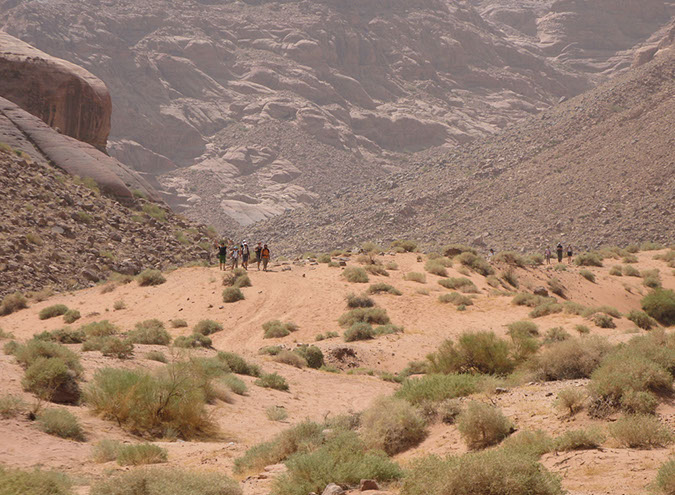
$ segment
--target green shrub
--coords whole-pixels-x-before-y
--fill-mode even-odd
[[[203,386],[203,377],[197,375],[193,366],[173,366],[156,376],[142,371],[108,368],[98,369],[85,391],[85,401],[94,413],[101,415],[105,419],[113,419],[120,425],[132,433],[154,437],[173,435],[186,439],[207,437],[214,435],[215,427],[205,407],[205,392]]]
[[[564,306],[558,303],[545,303],[534,308],[527,314],[531,318],[537,318],[546,316],[562,312],[564,308]]]
[[[70,344],[81,343],[86,340],[86,334],[80,330],[74,330],[69,327],[64,327],[64,328],[55,330],[51,332],[44,332],[34,335],[33,339],[38,340],[57,342],[64,344]]]
[[[193,332],[199,334],[207,336],[221,331],[223,330],[223,326],[219,323],[212,320],[206,319],[198,322],[194,327]]]
[[[343,270],[342,274],[347,281],[353,283],[368,283],[369,279],[367,272],[363,268],[357,267],[347,267]]]
[[[473,301],[470,297],[459,294],[460,293],[452,292],[454,293],[441,294],[438,299],[440,303],[449,303],[458,306],[462,305],[467,306],[473,305]]]
[[[361,436],[368,448],[381,450],[392,456],[420,443],[426,436],[426,426],[424,420],[416,409],[407,401],[393,397],[382,397],[375,401],[361,416]]]
[[[296,348],[294,351],[298,354],[307,362],[307,366],[314,369],[320,369],[324,364],[324,356],[321,350],[317,347],[313,345],[304,345]]]
[[[399,296],[403,293],[391,285],[381,282],[377,283],[371,285],[366,292],[369,294],[376,294],[387,293]]]
[[[424,273],[416,272],[409,272],[404,275],[403,279],[407,281],[413,281],[419,283],[426,283],[426,276]]]
[[[606,439],[606,437],[598,428],[591,428],[584,430],[585,429],[571,430],[567,431],[563,434],[555,439],[554,444],[555,450],[560,451],[590,450],[599,448]]]
[[[64,322],[68,324],[72,324],[73,323],[81,318],[81,315],[79,311],[74,309],[70,309],[64,313]]]
[[[307,453],[299,453],[289,459],[286,463],[288,472],[280,476],[274,484],[273,493],[277,495],[305,495],[311,492],[321,493],[329,483],[353,485],[357,484],[363,479],[374,479],[380,482],[392,481],[402,477],[402,470],[382,452],[368,450],[355,432],[340,432],[315,451]]]
[[[494,259],[497,262],[504,263],[512,265],[519,267],[526,267],[525,258],[521,255],[513,251],[502,251],[495,256]]]
[[[507,326],[509,335],[522,335],[535,336],[539,335],[539,327],[533,322],[525,320],[512,323]]]
[[[615,324],[613,319],[608,315],[601,313],[597,313],[591,317],[591,319],[595,325],[601,328],[616,328],[616,324]]]
[[[369,264],[364,267],[364,268],[367,272],[373,275],[389,276],[389,274],[384,267],[378,264]]]
[[[114,440],[104,439],[95,444],[92,449],[92,459],[97,463],[103,463],[116,460],[120,448],[122,444],[119,442]]]
[[[191,495],[195,494],[204,495],[241,495],[241,490],[236,482],[224,475],[218,473],[196,472],[185,471],[177,468],[167,469],[145,469],[141,468],[120,473],[94,484],[91,489],[90,495]]]
[[[281,376],[276,373],[263,373],[254,383],[258,386],[265,388],[269,388],[282,391],[288,391],[289,387],[287,381]]]
[[[526,306],[532,308],[547,304],[556,303],[556,298],[539,296],[534,294],[526,293],[519,293],[512,299],[512,304],[520,306]]]
[[[200,334],[196,333],[188,336],[181,336],[176,338],[173,343],[174,347],[185,348],[210,348],[212,345],[212,341],[210,338]]]
[[[594,274],[588,270],[583,269],[579,271],[579,274],[586,279],[593,283],[595,283],[596,282],[596,278]]]
[[[38,427],[45,433],[63,438],[80,441],[84,440],[84,434],[80,425],[76,417],[71,413],[64,409],[56,409],[51,408],[41,411],[37,416]]]
[[[140,443],[142,444],[122,445],[118,448],[116,459],[119,465],[124,466],[134,465],[132,466],[162,463],[167,462],[167,453],[166,449],[160,447],[149,443]]]
[[[23,345],[19,345],[14,354],[19,364],[27,368],[41,358],[49,359],[50,358],[60,358],[64,363],[68,369],[78,376],[82,373],[82,367],[79,361],[78,355],[66,347],[58,343],[39,340],[31,340]]]
[[[630,448],[646,449],[668,447],[673,441],[673,434],[671,430],[668,426],[663,424],[655,417],[651,415],[627,415],[614,422],[609,428],[611,436],[623,446]]]
[[[581,335],[585,335],[590,333],[590,329],[589,327],[585,325],[578,324],[576,325],[575,326],[575,330]]]
[[[83,352],[96,351],[100,351],[104,356],[115,357],[119,359],[127,359],[131,357],[134,349],[133,344],[127,340],[123,340],[113,336],[106,337],[94,337],[89,339],[83,344],[82,349]]]
[[[494,274],[494,270],[489,264],[486,260],[471,252],[464,252],[456,257],[456,260],[463,265],[484,276],[492,275]]]
[[[20,397],[12,395],[2,395],[0,398],[0,418],[5,419],[13,418],[18,416],[24,412],[26,408],[26,404]]]
[[[223,285],[227,287],[241,288],[244,287],[251,287],[252,285],[251,281],[246,270],[242,268],[238,268],[231,272],[225,274],[223,278]]]
[[[458,430],[469,448],[476,449],[480,449],[497,444],[513,432],[513,425],[501,412],[497,407],[476,401],[470,401],[466,409],[458,416],[457,421]]]
[[[508,283],[510,285],[515,288],[519,287],[519,283],[518,278],[514,270],[510,269],[505,271],[501,274],[502,279]]]
[[[39,313],[39,319],[44,320],[63,315],[68,311],[68,307],[62,304],[58,304],[43,308]]]
[[[349,342],[367,340],[373,339],[375,337],[374,330],[370,324],[365,322],[355,322],[344,332],[343,337],[345,342]]]
[[[297,353],[286,350],[283,350],[275,356],[273,360],[280,363],[285,364],[299,368],[303,368],[307,366],[307,363],[305,359]]]
[[[659,403],[657,396],[653,393],[648,391],[640,391],[628,390],[622,394],[620,403],[621,409],[629,413],[638,414],[655,414]]]
[[[565,493],[561,486],[559,477],[552,474],[539,464],[536,457],[507,449],[500,448],[492,450],[443,459],[437,456],[428,456],[413,462],[404,480],[401,495],[513,495],[517,494],[538,495],[561,495]]]
[[[220,377],[217,381],[225,386],[234,393],[238,395],[245,395],[248,390],[246,385],[244,381],[239,378],[235,375],[230,373]]]
[[[465,332],[459,338],[456,346],[451,340],[447,340],[441,345],[436,353],[430,354],[427,358],[430,364],[428,369],[433,373],[471,373],[506,374],[513,370],[514,364],[509,355],[509,347],[507,342],[496,337],[493,332]]]
[[[574,261],[577,266],[587,266],[602,267],[603,265],[601,257],[595,253],[582,253],[577,255]]]
[[[568,413],[570,417],[575,415],[583,409],[587,396],[586,392],[582,389],[575,387],[569,387],[560,391],[555,402],[555,406],[563,413]]]
[[[20,310],[27,308],[27,300],[23,294],[17,292],[5,296],[0,304],[0,316],[8,315]]]
[[[266,414],[267,418],[271,421],[285,421],[288,417],[288,413],[283,406],[271,406],[266,409]]]
[[[230,287],[223,290],[222,296],[225,303],[233,303],[245,299],[243,292],[239,288],[235,287]]]
[[[544,344],[548,345],[555,342],[559,342],[567,340],[571,338],[571,335],[561,327],[555,327],[548,329],[544,336]]]
[[[654,484],[656,489],[661,493],[665,495],[672,495],[675,491],[675,458],[671,457],[671,459],[666,462],[660,467]]]
[[[318,256],[317,261],[318,263],[322,263],[326,264],[330,263],[332,259],[330,254],[329,253],[325,253]]]
[[[358,295],[351,293],[346,296],[346,300],[348,308],[367,308],[375,306],[375,302],[369,297],[365,295]]]
[[[471,395],[479,390],[481,378],[473,375],[459,374],[431,374],[418,378],[409,378],[404,381],[395,396],[406,400],[414,405],[420,405],[426,402],[441,402],[445,400]]]
[[[438,283],[445,288],[455,290],[459,290],[464,293],[476,293],[479,291],[475,285],[470,279],[462,277],[456,278],[450,278],[439,280]]]
[[[164,325],[159,319],[150,319],[138,323],[135,325],[135,329],[128,333],[127,338],[129,342],[136,344],[163,345],[168,345],[171,341],[171,335],[165,330]]]
[[[72,484],[66,475],[60,473],[49,471],[44,471],[37,469],[30,471],[24,471],[7,468],[0,466],[0,492],[4,495],[73,495],[71,488]]]
[[[233,373],[255,377],[259,377],[261,373],[261,370],[259,366],[248,362],[243,358],[235,353],[227,352],[218,352],[217,357],[222,361],[224,361]]]
[[[291,322],[287,322],[283,323],[278,320],[272,320],[263,324],[262,326],[264,333],[264,338],[279,338],[284,337],[288,335],[293,332],[297,331],[299,328],[295,323]]]
[[[188,327],[188,324],[186,320],[182,319],[174,319],[170,321],[171,323],[172,328],[184,328]]]
[[[404,252],[414,252],[417,248],[418,244],[414,241],[408,240],[398,240],[391,243],[391,248],[394,249],[400,248]]]
[[[388,324],[390,320],[386,313],[386,310],[379,308],[356,308],[345,313],[339,317],[338,322],[339,325],[344,328],[351,327],[354,323],[363,322],[371,324],[382,324],[380,325]]]
[[[651,330],[658,323],[646,313],[642,311],[636,310],[632,310],[626,315],[627,319],[634,323],[637,327],[646,330]]]
[[[502,446],[503,450],[507,451],[510,455],[524,455],[538,460],[543,454],[550,452],[553,448],[554,442],[546,433],[540,430],[533,431],[525,430],[510,436],[503,441]]]
[[[430,273],[443,277],[447,277],[448,274],[446,268],[443,263],[437,260],[428,260],[425,265],[425,270]]]
[[[168,361],[167,356],[166,358],[165,354],[160,351],[151,351],[146,354],[146,359],[155,361],[163,363],[167,363]]]
[[[155,286],[160,285],[166,282],[166,278],[162,275],[161,271],[154,269],[146,269],[140,273],[137,277],[137,281],[139,286]]]
[[[541,353],[533,359],[531,366],[543,379],[549,381],[588,378],[599,365],[603,359],[611,349],[611,345],[605,339],[598,337],[589,337],[581,339],[570,339],[552,344],[543,349]]]
[[[609,274],[612,276],[622,276],[623,274],[622,267],[619,265],[614,265],[610,270]]]
[[[48,358],[40,357],[27,367],[22,383],[24,390],[34,393],[41,399],[62,403],[75,403],[79,398],[79,388],[77,384],[75,373],[70,369],[62,358]]]
[[[78,329],[82,331],[87,335],[88,338],[93,337],[103,337],[115,335],[119,332],[119,328],[115,325],[111,323],[107,320],[104,320],[100,322],[93,322],[82,326]]]
[[[660,273],[658,269],[652,270],[645,270],[640,274],[643,278],[643,284],[647,287],[655,289],[657,288],[661,288],[661,283]]]
[[[636,277],[640,277],[641,275],[638,269],[634,267],[629,265],[625,265],[622,270],[624,275],[629,276]]]
[[[675,293],[673,290],[659,289],[655,289],[642,299],[641,304],[643,310],[651,317],[660,323],[666,326],[670,326],[675,325]]]

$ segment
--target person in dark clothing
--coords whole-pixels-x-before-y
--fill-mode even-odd
[[[256,247],[254,250],[256,256],[257,266],[258,271],[260,270],[260,266],[262,259],[262,255],[261,253],[263,248],[261,242],[258,242]]]
[[[248,269],[248,265],[250,256],[250,252],[249,247],[247,243],[248,242],[244,240],[241,247],[242,257],[242,267],[246,270]]]
[[[218,246],[218,250],[219,266],[221,271],[225,270],[227,262],[227,248],[224,242],[223,243],[222,240]]]
[[[558,261],[558,263],[562,263],[563,257],[563,250],[564,252],[563,245],[560,243],[558,243],[556,249]]]

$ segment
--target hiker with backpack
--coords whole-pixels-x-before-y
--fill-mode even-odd
[[[258,242],[256,248],[255,246],[254,252],[256,256],[257,266],[258,271],[260,271],[260,266],[262,259],[262,255],[261,253],[263,248],[261,242]]]
[[[248,270],[248,266],[250,254],[250,251],[246,240],[244,240],[241,247],[242,249],[242,267],[246,270]]]
[[[219,270],[224,271],[226,267],[227,263],[227,249],[226,245],[224,241],[222,241],[218,244],[218,248]]]
[[[267,244],[264,244],[263,248],[261,252],[263,267],[263,271],[267,271],[267,267],[270,259],[270,251]]]
[[[234,270],[239,267],[238,266],[240,251],[239,253],[239,248],[236,244],[232,247],[231,252],[231,263],[232,261],[231,269]]]
[[[558,261],[558,263],[562,263],[563,257],[563,245],[559,242],[557,245],[556,249]]]

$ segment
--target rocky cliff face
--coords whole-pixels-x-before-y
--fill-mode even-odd
[[[136,3],[75,1],[22,3],[0,0],[0,26],[27,42],[87,68],[108,84],[115,104],[110,152],[153,178],[169,194],[170,204],[223,229],[271,217],[290,209],[313,204],[337,188],[404,169],[436,148],[452,148],[497,132],[589,87],[630,65],[634,51],[671,18],[674,2],[663,0],[597,2],[593,0],[548,0],[540,1],[486,0],[460,1],[438,0],[299,0],[248,2],[219,2],[152,0]]]
[[[0,32],[0,95],[41,119],[50,126],[71,137],[90,144],[101,150],[105,150],[109,133],[112,108],[111,98],[104,83],[86,70],[69,62],[55,58],[5,33]]]

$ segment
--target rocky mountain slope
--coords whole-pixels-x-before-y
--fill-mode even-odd
[[[471,241],[483,247],[537,249],[560,240],[578,246],[592,246],[648,240],[675,241],[672,215],[675,205],[675,121],[675,51],[669,43],[661,43],[658,51],[652,50],[653,61],[484,142],[422,162],[407,172],[355,187],[343,189],[310,208],[299,209],[247,230],[247,237],[265,239],[283,249],[294,251],[324,248],[335,245],[350,246],[368,239],[414,238],[430,243],[442,243],[454,240]]]
[[[518,2],[503,0],[459,1],[435,0],[219,2],[153,0],[145,2],[93,2],[82,0],[51,2],[0,0],[0,28],[50,53],[85,67],[104,81],[111,90],[114,108],[110,150],[115,157],[144,173],[166,192],[169,204],[222,229],[251,223],[303,205],[316,203],[335,189],[394,171],[404,171],[429,149],[455,146],[494,133],[561,100],[577,94],[630,65],[634,53],[673,16],[672,0],[601,2],[594,0],[554,0]]]

